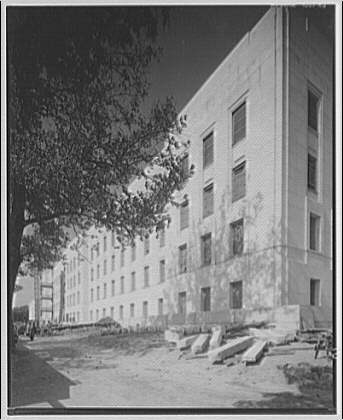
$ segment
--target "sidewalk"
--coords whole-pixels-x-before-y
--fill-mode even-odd
[[[11,370],[9,378],[10,394],[9,407],[18,407],[34,405],[36,407],[51,407],[60,408],[65,406],[59,401],[70,398],[70,387],[75,383],[60,373],[51,366],[28,349],[19,341],[18,345],[12,354],[11,361]]]

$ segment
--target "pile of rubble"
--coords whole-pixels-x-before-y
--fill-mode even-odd
[[[282,329],[275,325],[255,324],[257,325],[237,326],[227,327],[218,325],[204,331],[205,330],[197,327],[190,328],[180,327],[172,327],[165,331],[165,340],[176,345],[180,352],[180,357],[192,358],[195,357],[207,357],[210,363],[220,363],[224,362],[229,366],[239,361],[245,364],[254,363],[260,360],[269,347],[279,345],[287,344],[296,340],[296,331]],[[198,329],[197,333],[193,333]]]

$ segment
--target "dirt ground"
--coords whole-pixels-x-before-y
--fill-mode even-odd
[[[69,336],[38,338],[32,342],[22,339],[14,355],[12,367],[12,406],[47,407],[200,407],[233,408],[288,408],[333,409],[332,372],[332,364],[322,354],[316,361],[314,357],[313,345],[297,342],[287,345],[271,348],[258,364],[244,366],[240,362],[227,367],[227,359],[224,364],[211,365],[206,356],[194,356],[183,354],[172,345],[165,342],[162,334],[148,334],[125,336]]]

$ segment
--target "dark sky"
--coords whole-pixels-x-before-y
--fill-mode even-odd
[[[186,7],[172,7],[169,27],[159,38],[159,44],[164,48],[164,54],[160,62],[153,65],[151,76],[151,99],[168,95],[172,95],[175,99],[179,112],[189,100],[240,40],[257,22],[268,9],[268,7],[236,6],[190,6]]]
[[[159,37],[158,43],[163,47],[164,53],[159,63],[153,63],[151,71],[151,91],[149,101],[153,102],[157,97],[162,99],[168,95],[173,96],[179,112],[183,108],[200,87],[245,34],[251,29],[268,9],[268,7],[236,6],[189,6],[187,7],[172,7],[169,26]],[[28,303],[33,299],[33,280],[26,278],[19,282],[25,287],[16,295],[16,307]]]

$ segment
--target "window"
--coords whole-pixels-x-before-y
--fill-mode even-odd
[[[178,313],[181,314],[186,314],[186,292],[180,292],[178,295]]]
[[[131,247],[131,261],[135,261],[136,259],[136,245],[134,242]]]
[[[78,284],[82,283],[81,282],[81,279],[80,272],[78,272]]]
[[[315,306],[319,306],[320,304],[320,280],[318,279],[310,279],[310,305]]]
[[[184,244],[183,245],[179,247],[179,271],[180,273],[184,273],[187,272],[187,246],[188,245]]]
[[[188,227],[189,225],[189,205],[188,200],[186,200],[181,204],[180,209],[180,229],[182,230]]]
[[[136,274],[137,273],[133,272],[131,274],[131,291],[134,291],[136,288]]]
[[[102,317],[105,318],[106,314],[106,308],[103,308],[102,313]]]
[[[107,297],[107,283],[104,283],[103,288],[103,299],[106,299]]]
[[[161,260],[159,265],[160,277],[160,281],[161,283],[165,281],[165,260]]]
[[[232,256],[239,255],[243,254],[243,244],[244,236],[243,223],[243,219],[242,219],[230,224],[231,238],[231,250]]]
[[[114,309],[113,305],[110,309],[110,315],[113,320],[114,318]]]
[[[101,278],[100,277],[100,266],[98,263],[97,268],[97,279]]]
[[[105,259],[103,263],[103,274],[106,275],[107,273],[107,260]]]
[[[115,280],[112,280],[111,283],[111,296],[114,296],[115,294]]]
[[[95,260],[94,259],[94,250],[92,246],[91,251],[91,261]]]
[[[211,288],[209,287],[205,287],[207,288],[201,288],[201,311],[210,311],[211,309]]]
[[[97,242],[96,247],[97,258],[98,256],[99,258],[100,251],[99,242]]]
[[[124,309],[123,305],[120,305],[119,310],[119,316],[120,320],[123,320],[124,314]]]
[[[111,234],[111,244],[114,249],[115,243],[115,234],[113,231]]]
[[[206,186],[203,191],[203,218],[204,218],[212,214],[213,214],[213,184],[209,184],[211,185]]]
[[[242,308],[242,281],[236,281],[238,282],[234,282],[230,283],[230,308],[235,309],[236,309]]]
[[[143,303],[143,318],[146,319],[147,319],[148,315],[148,303],[149,302],[145,301]]]
[[[311,90],[308,90],[308,127],[312,128],[313,130],[318,131],[318,126],[319,104],[319,100],[318,96],[314,94]]]
[[[120,289],[122,295],[124,292],[124,276],[121,276],[120,281]]]
[[[121,256],[120,260],[121,264],[121,267],[124,267],[125,261],[125,251],[123,247],[121,250]]]
[[[209,233],[201,237],[201,258],[202,264],[203,266],[210,265],[211,263],[212,246],[211,241],[211,233]]]
[[[77,322],[81,321],[80,320],[80,314],[78,310],[77,315]]]
[[[163,315],[163,298],[159,298],[158,301],[158,314],[159,316]]]
[[[165,245],[165,229],[161,229],[159,232],[159,241],[160,247],[164,247]]]
[[[75,306],[75,292],[73,295],[73,306]]]
[[[91,281],[94,281],[94,270],[92,267],[91,272]]]
[[[77,303],[79,306],[80,302],[80,293],[78,290],[77,295]]]
[[[148,287],[149,285],[149,266],[145,266],[144,269],[144,287]]]
[[[189,173],[189,160],[188,155],[187,155],[183,157],[181,161],[181,172],[183,176],[183,177],[187,177]]]
[[[101,299],[100,298],[100,286],[97,286],[97,300]]]
[[[96,320],[99,320],[99,311],[100,310],[96,309]]]
[[[316,192],[317,188],[317,158],[310,154],[308,154],[308,189],[312,190],[312,191]]]
[[[77,286],[76,285],[76,277],[74,274],[73,279],[73,287]]]
[[[144,239],[144,255],[145,255],[149,254],[150,250],[150,245],[149,236],[146,236]]]
[[[112,273],[115,269],[115,255],[112,255],[111,260],[111,267]]]
[[[310,213],[310,236],[309,241],[310,249],[315,251],[319,251],[319,246],[320,226],[320,217],[312,213]]]
[[[135,307],[134,303],[131,303],[130,306],[130,317],[134,317],[135,316],[134,314],[135,310],[134,312]]]
[[[243,162],[235,167],[232,171],[232,202],[234,202],[245,196],[246,190],[246,171],[245,166],[246,168],[245,162]]]
[[[205,168],[209,166],[213,163],[213,132],[210,133],[210,134],[206,136],[203,140],[203,168]]]
[[[90,310],[90,321],[93,321],[93,312],[94,311]]]
[[[103,244],[104,252],[108,251],[107,250],[107,236],[104,236],[103,240]]]
[[[232,142],[234,146],[238,141],[239,141],[245,138],[246,136],[246,104],[244,101],[232,114]]]

